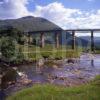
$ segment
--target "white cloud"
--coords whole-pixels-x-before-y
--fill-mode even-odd
[[[11,18],[16,18],[24,16],[31,14],[28,10],[26,6],[28,4],[28,0],[2,0],[2,2],[0,4],[0,19]]]
[[[10,18],[18,18],[24,16],[30,15],[34,15],[39,17],[43,17],[49,20],[62,27],[63,28],[68,29],[73,28],[71,29],[76,28],[100,28],[100,10],[87,12],[86,11],[82,11],[79,9],[73,9],[65,8],[63,4],[58,2],[56,2],[49,4],[45,6],[36,5],[36,9],[32,12],[28,11],[27,6],[26,6],[29,2],[29,0],[3,0],[3,3],[0,4],[0,19],[3,18],[1,19]]]
[[[51,21],[64,28],[68,28],[66,29],[73,28],[100,28],[100,10],[87,12],[86,11],[82,11],[78,9],[73,9],[65,8],[63,5],[63,4],[57,2],[53,2],[55,3],[52,3],[46,6],[36,6],[36,10],[34,12],[35,15],[38,16],[43,17],[50,20]]]

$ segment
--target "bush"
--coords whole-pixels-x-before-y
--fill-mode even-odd
[[[41,58],[42,58],[40,54],[41,53],[28,53],[29,60],[35,61],[40,59]]]
[[[62,51],[59,51],[55,52],[55,57],[53,57],[57,60],[63,59],[62,58]]]
[[[80,52],[72,50],[68,51],[66,51],[66,58],[76,58],[80,56]]]
[[[49,58],[51,58],[49,57],[53,54],[52,53],[51,51],[44,51],[46,52],[41,52],[41,54],[44,59]]]
[[[10,68],[7,70],[7,73],[6,71],[1,80],[1,88],[3,89],[7,88],[8,85],[16,82],[17,73],[14,69]]]
[[[24,55],[22,51],[22,49],[23,48],[19,47],[19,51],[17,52],[16,53],[16,59],[13,59],[15,60],[11,63],[15,64],[19,64],[23,62],[25,60]]]
[[[10,62],[15,59],[16,55],[16,43],[13,38],[7,37],[6,38],[2,38],[1,43],[1,52],[2,56],[1,56],[3,60],[7,61],[5,62]]]

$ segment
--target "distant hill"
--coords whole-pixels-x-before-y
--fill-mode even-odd
[[[83,39],[87,41],[91,42],[91,37],[89,36],[80,36],[79,38]],[[94,36],[94,41],[96,45],[96,43],[100,43],[100,37]],[[99,44],[99,45],[100,45],[100,44]]]
[[[94,42],[96,47],[100,47],[100,37],[94,36]],[[91,37],[89,36],[80,36],[79,38],[83,39],[89,42],[91,42]]]
[[[91,41],[91,37],[89,36],[80,36],[80,38],[85,39],[83,40]],[[100,41],[100,37],[94,36],[94,40],[95,42],[99,42]]]
[[[72,35],[71,34],[67,32],[67,34],[64,32],[62,35],[62,40],[60,37],[60,42],[62,42],[62,44],[67,45],[72,45]],[[88,46],[88,41],[79,37],[74,37],[77,39],[75,39],[76,41],[76,45],[86,47]]]
[[[29,32],[34,31],[32,32],[36,31],[39,31],[48,30],[46,31],[51,30],[62,30],[62,28],[47,20],[43,18],[30,16],[26,16],[28,17],[23,17],[18,19],[14,19],[0,20],[0,29],[4,29],[11,26],[12,27],[24,32],[31,31]]]

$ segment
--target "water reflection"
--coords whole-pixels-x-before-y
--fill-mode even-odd
[[[0,90],[0,100],[5,100],[6,94],[4,90]]]
[[[94,67],[94,60],[92,58],[91,62],[91,66]]]
[[[92,56],[88,57],[90,56],[85,54],[80,57],[80,62],[81,66],[94,67],[97,69],[100,69],[100,55],[94,55],[91,57]]]

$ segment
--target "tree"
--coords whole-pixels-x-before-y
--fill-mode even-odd
[[[1,51],[0,49],[1,53],[1,56],[2,60],[7,61],[5,62],[10,62],[14,60],[16,57],[16,43],[13,38],[9,37],[4,37],[6,38],[2,38],[1,41]]]
[[[13,38],[14,39],[19,43],[23,43],[23,39],[22,39],[24,36],[23,32],[22,32],[17,29],[10,26],[6,27],[4,29],[0,29],[0,37],[8,37],[8,36]]]

